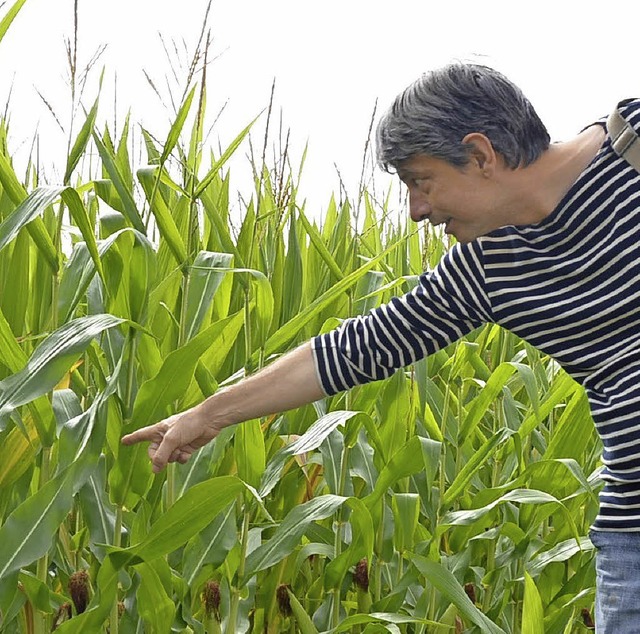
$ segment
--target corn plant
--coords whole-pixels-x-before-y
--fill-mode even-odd
[[[449,246],[435,230],[408,227],[389,200],[364,189],[356,203],[333,195],[320,222],[298,199],[298,177],[287,149],[271,163],[255,158],[253,190],[242,192],[240,229],[235,232],[228,160],[249,138],[251,123],[223,150],[210,155],[203,142],[207,76],[192,74],[163,143],[143,127],[139,135],[147,161],[138,167],[128,150],[135,131],[128,121],[118,135],[98,121],[99,98],[88,107],[70,147],[61,186],[43,186],[33,165],[22,181],[14,169],[4,121],[0,130],[0,632],[304,632],[425,632],[558,633],[588,631],[593,597],[593,551],[586,534],[597,510],[597,474],[600,449],[583,392],[552,360],[497,326],[487,325],[456,344],[382,381],[301,408],[229,428],[184,464],[154,476],[143,446],[120,446],[120,436],[193,405],[311,337],[410,289],[424,269],[434,266]],[[16,2],[0,25],[0,38],[23,3]]]

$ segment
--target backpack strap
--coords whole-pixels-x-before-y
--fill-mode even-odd
[[[640,144],[638,135],[634,128],[624,119],[619,109],[634,99],[628,99],[620,102],[607,120],[607,129],[611,139],[612,147],[616,154],[623,158],[638,171],[640,172]]]

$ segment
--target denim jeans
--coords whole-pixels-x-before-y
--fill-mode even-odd
[[[640,630],[640,533],[607,532],[591,530],[590,538],[596,549],[596,591],[595,614],[596,634],[638,634]]]

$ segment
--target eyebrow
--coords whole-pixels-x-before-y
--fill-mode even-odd
[[[396,173],[401,180],[405,180],[409,179],[424,180],[430,178],[430,173],[424,171],[404,170],[398,170]]]

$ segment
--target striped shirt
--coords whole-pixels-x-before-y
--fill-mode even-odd
[[[600,496],[600,511],[593,528],[597,530],[640,531],[640,174],[613,152],[609,137],[551,214],[537,225],[505,226],[467,244],[456,244],[433,270],[422,275],[416,288],[363,316],[344,321],[339,328],[312,340],[317,373],[328,396],[362,383],[389,377],[394,371],[444,347],[485,323],[498,323],[552,357],[586,390],[596,428],[603,442],[602,474],[605,484]],[[640,130],[640,100],[627,104],[621,112],[636,130]]]

